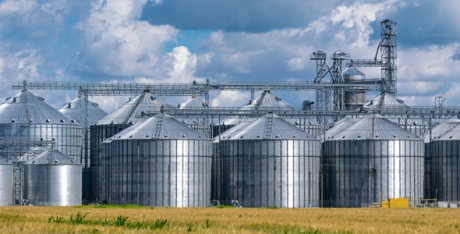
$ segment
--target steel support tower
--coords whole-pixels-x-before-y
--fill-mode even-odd
[[[381,39],[378,45],[374,59],[351,59],[347,65],[351,67],[381,67],[381,78],[383,83],[382,86],[383,91],[382,92],[390,94],[396,97],[397,93],[397,31],[396,22],[386,19],[381,22]],[[381,58],[379,61],[377,58],[380,49],[381,54]]]
[[[319,50],[310,55],[310,59],[316,61],[316,75],[314,81],[315,84],[327,84],[322,88],[316,90],[316,109],[325,110],[344,110],[344,93],[345,89],[339,85],[345,84],[343,77],[342,70],[343,60],[349,60],[350,55],[345,53],[341,51],[337,51],[330,57],[333,61],[332,66],[327,65],[327,54],[320,50]],[[328,75],[331,76],[329,80],[325,79]]]

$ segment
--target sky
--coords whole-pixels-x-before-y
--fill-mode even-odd
[[[349,53],[352,59],[373,59],[380,37],[380,22],[387,19],[397,22],[397,46],[398,98],[413,106],[432,106],[435,102],[434,96],[444,96],[448,106],[460,106],[460,13],[460,0],[378,0],[327,0],[250,0],[217,1],[213,0],[81,0],[2,0],[0,6],[0,100],[15,95],[20,90],[12,90],[11,85],[26,80],[30,82],[81,82],[88,83],[111,82],[170,83],[190,83],[194,81],[229,82],[313,81],[315,74],[315,62],[308,57],[315,51],[322,50],[330,55],[339,50]],[[250,100],[250,92],[216,92],[211,92],[210,105],[215,106],[240,107]],[[57,109],[77,96],[77,91],[31,91],[41,97]],[[314,92],[273,92],[295,107],[300,108],[303,100],[314,100]],[[127,101],[129,97],[90,97],[109,113]],[[380,77],[380,68],[358,68],[369,78]],[[186,101],[189,97],[165,97],[173,106]],[[368,92],[367,99],[379,94]]]

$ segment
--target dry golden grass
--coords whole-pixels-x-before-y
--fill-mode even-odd
[[[161,208],[157,207],[111,208],[100,208],[88,206],[80,207],[0,207],[0,233],[144,233],[161,232],[176,233],[185,233],[189,231],[200,233],[387,233],[460,233],[460,209],[388,209],[372,208],[350,209],[288,209],[248,208]],[[85,216],[82,224],[72,224],[68,221],[71,216],[74,220],[78,213]],[[120,227],[113,224],[117,217],[127,217],[126,223]],[[156,221],[168,220],[163,228],[151,228]],[[151,227],[136,227],[135,223],[143,222]],[[61,221],[55,221],[57,216]]]

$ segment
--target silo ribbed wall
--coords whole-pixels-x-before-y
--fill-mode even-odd
[[[32,204],[36,206],[74,206],[82,204],[81,200],[82,184],[81,177],[82,179],[82,169],[81,165],[39,165],[30,164],[28,165],[24,165],[24,178],[23,197],[27,199]]]
[[[81,126],[74,124],[30,124],[12,123],[8,124],[0,124],[0,138],[4,139],[8,142],[12,141],[12,145],[0,146],[1,149],[9,154],[18,156],[25,153],[35,145],[26,142],[36,141],[42,140],[51,142],[53,138],[55,143],[54,147],[63,153],[74,159],[74,160],[79,162],[81,159],[82,135]],[[18,148],[19,142],[26,147]]]
[[[460,201],[460,160],[459,156],[460,148],[460,140],[443,140],[439,141],[435,140],[431,142],[432,170],[432,175],[433,185],[432,189],[437,196],[438,201]]]
[[[331,141],[329,140],[324,143],[324,186],[323,205],[326,207],[359,207],[377,202],[380,202],[380,195],[383,200],[391,198],[400,198],[404,197],[417,198],[423,198],[424,170],[424,142],[420,140],[337,140]]]
[[[9,206],[13,204],[13,166],[10,162],[9,164],[0,164],[0,206]]]
[[[212,165],[211,172],[212,170],[211,183],[211,200],[213,201],[217,201],[220,203],[222,199],[222,162],[220,152],[220,147],[218,142],[214,142],[213,144]]]
[[[199,140],[185,139],[163,139],[159,140],[155,139],[138,140],[116,140],[103,144],[104,153],[110,153],[109,164],[113,170],[108,179],[108,202],[112,204],[133,204],[149,206],[194,207],[205,207],[210,205],[211,179],[212,141],[208,139]]]
[[[230,205],[234,205],[233,200],[235,200],[244,207],[267,207],[271,206],[282,207],[319,207],[319,184],[321,145],[320,140],[281,140],[260,140],[220,140],[221,153],[223,162],[223,193],[222,198],[223,202]]]
[[[88,185],[85,185],[86,189],[84,190],[89,192],[89,194],[84,194],[88,201],[90,202],[107,203],[107,184],[105,183],[107,175],[111,172],[111,168],[107,166],[107,160],[102,154],[102,142],[107,139],[120,132],[131,125],[129,124],[109,124],[107,125],[92,125],[90,128],[90,138],[91,142],[90,146],[91,152],[90,151],[91,159],[91,165],[89,169],[89,181]]]

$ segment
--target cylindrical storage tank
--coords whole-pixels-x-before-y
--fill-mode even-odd
[[[111,173],[108,158],[103,158],[102,153],[102,142],[132,125],[147,119],[149,115],[146,114],[160,113],[162,107],[167,108],[173,108],[167,102],[162,99],[155,96],[146,89],[142,94],[124,104],[124,105],[114,111],[103,118],[95,125],[90,125],[90,145],[91,165],[89,169],[90,171],[90,190],[84,196],[88,198],[88,202],[107,203],[107,192],[108,190],[105,177]]]
[[[223,178],[222,185],[223,189],[222,200],[229,205],[240,205],[244,207],[267,207],[271,206],[282,207],[319,207],[319,183],[321,148],[321,141],[315,137],[296,127],[274,114],[269,114],[241,127],[235,126],[235,132],[225,137],[221,137],[219,142],[221,151]]]
[[[438,201],[460,201],[460,148],[460,126],[456,126],[450,130],[431,140],[431,163],[432,172],[431,176],[432,182],[432,190]]]
[[[164,114],[159,114],[142,122],[132,126],[115,135],[103,143],[103,154],[110,154],[106,157],[113,169],[107,178],[108,186],[108,204],[135,204],[145,206],[192,207],[205,207],[210,205],[212,147],[212,140],[168,115]]]
[[[285,101],[281,98],[276,96],[269,90],[265,90],[259,95],[253,99],[249,101],[249,103],[239,109],[245,111],[250,111],[256,113],[260,111],[265,113],[268,112],[275,113],[280,113],[288,111],[295,111],[296,109],[290,105]],[[290,123],[304,130],[313,135],[318,137],[322,133],[322,129],[319,123],[315,119],[305,117],[301,118],[292,116],[282,117]],[[218,124],[221,124],[213,127],[213,132],[212,136],[214,137],[238,124],[242,122],[245,117],[241,116],[234,116],[236,117],[231,117],[221,120],[217,120]]]
[[[90,126],[99,123],[97,122],[108,114],[100,108],[98,104],[90,101],[80,93],[78,94],[80,95],[69,103],[65,103],[59,110],[59,111],[77,122],[82,125],[82,137],[83,142],[82,151],[81,162],[84,167],[90,167],[90,149],[89,147],[90,143],[90,139],[89,130]]]
[[[406,131],[390,121],[380,116],[369,116],[362,119],[331,137],[324,142],[323,181],[324,186],[323,195],[323,207],[358,207],[365,206],[391,198],[423,198],[424,168],[424,140]]]
[[[211,179],[211,200],[213,205],[217,205],[225,202],[223,199],[222,192],[223,168],[223,164],[221,152],[219,143],[221,138],[224,138],[232,134],[245,126],[250,124],[256,120],[256,118],[247,118],[242,121],[237,128],[231,128],[217,136],[213,140],[212,169],[211,167],[212,172]]]
[[[0,150],[6,154],[2,157],[7,157],[11,159],[18,157],[26,153],[30,149],[36,145],[41,139],[49,142],[54,141],[56,149],[64,153],[78,162],[80,162],[82,142],[82,129],[81,125],[53,108],[46,103],[43,98],[35,96],[27,90],[23,90],[13,97],[6,100],[0,107],[0,139],[4,143],[0,146]]]
[[[424,190],[425,198],[429,198],[433,199],[437,197],[436,190],[432,180],[433,174],[432,162],[431,153],[431,141],[438,138],[441,135],[445,133],[455,127],[460,125],[460,119],[448,119],[425,133],[424,137],[425,141],[425,188]]]
[[[69,103],[65,103],[59,110],[59,111],[77,122],[82,125],[82,138],[81,163],[83,167],[82,177],[83,185],[83,194],[87,194],[90,189],[90,172],[88,167],[90,167],[90,126],[95,124],[101,119],[108,114],[100,108],[98,104],[90,101],[80,92],[77,98],[76,98]],[[86,196],[84,195],[83,199],[86,204]]]
[[[5,159],[4,158],[0,158],[0,206],[11,206],[13,203],[13,166],[12,162]]]
[[[177,117],[175,118],[193,129],[197,130],[197,131],[209,136],[209,131],[210,131],[208,119],[207,120],[206,116],[203,116],[199,117]],[[194,95],[186,102],[178,105],[178,109],[194,109],[192,110],[206,109],[208,108],[205,102],[203,101],[198,97]]]
[[[366,95],[365,91],[346,91],[345,94],[345,109],[350,110],[362,107],[363,105],[366,101]],[[353,67],[350,67],[343,71],[343,75],[344,81],[347,84],[351,84],[355,83],[364,82],[365,80],[365,74]]]
[[[27,200],[30,204],[37,206],[74,206],[82,204],[82,168],[80,163],[76,162],[70,157],[69,157],[55,149],[51,148],[38,156],[24,163],[24,173],[23,198]]]

